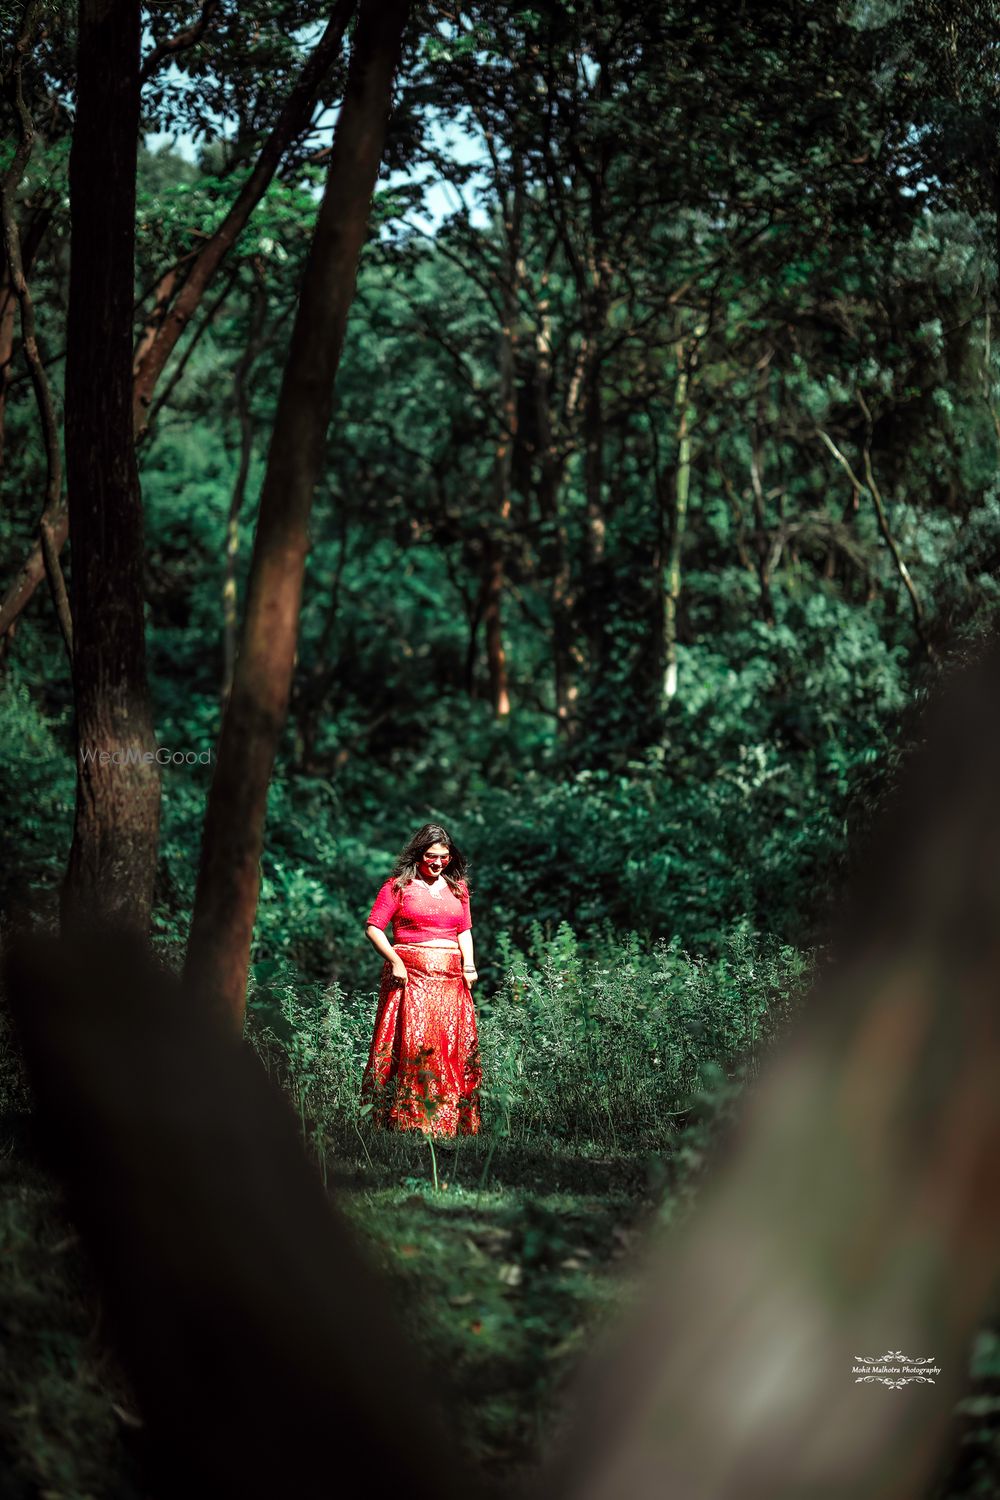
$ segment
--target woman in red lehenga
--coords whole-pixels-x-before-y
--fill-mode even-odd
[[[445,828],[427,823],[413,835],[375,899],[364,932],[385,961],[371,1046],[362,1084],[362,1102],[371,1102],[374,1122],[390,1130],[419,1129],[436,1137],[478,1133],[480,1126],[478,1092],[481,1080],[476,1020],[471,988],[478,976],[474,961],[466,861]],[[392,944],[383,932],[390,919],[394,927]]]

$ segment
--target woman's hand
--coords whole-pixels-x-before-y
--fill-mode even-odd
[[[404,985],[407,981],[408,975],[405,965],[401,959],[394,957],[391,961],[392,972],[395,978]]]
[[[471,991],[473,985],[478,979],[478,973],[474,966],[471,968],[463,968],[463,975],[468,986]]]

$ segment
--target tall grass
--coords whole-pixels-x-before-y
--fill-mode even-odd
[[[481,1093],[484,1136],[526,1145],[559,1142],[621,1152],[658,1144],[706,1090],[754,1075],[764,1048],[803,994],[812,963],[806,954],[739,926],[731,931],[718,958],[707,960],[665,943],[645,950],[634,934],[597,960],[581,958],[574,931],[564,922],[550,938],[536,925],[526,952],[500,938],[504,980],[492,994],[476,997],[484,1078]],[[360,1102],[360,1086],[374,1019],[376,995],[346,995],[339,986],[305,986],[290,966],[275,963],[258,976],[248,1015],[248,1036],[269,1071],[293,1100],[304,1136],[324,1161],[327,1146],[348,1137],[370,1143],[372,1131]]]

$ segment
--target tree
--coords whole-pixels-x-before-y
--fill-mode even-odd
[[[1000,956],[1000,799],[994,761],[1000,733],[1000,645],[938,703],[928,743],[884,822],[843,923],[839,951],[792,1040],[763,1075],[695,1213],[647,1246],[634,1303],[591,1353],[536,1492],[571,1500],[623,1496],[657,1500],[675,1489],[692,1500],[793,1500],[804,1493],[904,1500],[932,1476],[961,1384],[968,1342],[995,1293],[1000,1210],[993,1187],[1000,1130],[995,972]],[[425,1459],[442,1442],[431,1382],[385,1309],[390,1297],[307,1165],[285,1109],[255,1058],[130,942],[50,944],[36,937],[6,954],[4,979],[23,1032],[47,1148],[68,1187],[171,1494],[193,1472],[198,1492],[269,1498],[282,1483],[308,1499],[328,1494],[331,1434],[339,1457],[356,1444],[365,1461],[378,1434],[376,1493],[455,1496],[490,1484],[449,1447],[443,1467]],[[891,1420],[864,1372],[885,1348],[926,1374],[894,1390]],[[275,1441],[254,1442],[263,1421]]]
[[[180,257],[157,275],[152,304],[134,354],[133,420],[139,437],[145,433],[156,387],[174,349],[201,305],[218,270],[259,205],[287,153],[307,127],[355,6],[355,0],[338,0],[317,45],[307,57],[253,165],[229,209],[192,251]],[[8,633],[31,598],[46,568],[45,546],[56,559],[68,535],[69,513],[57,498],[49,500],[44,513],[41,539],[35,544],[0,605],[0,639]],[[205,5],[199,24],[157,44],[142,66],[142,78],[154,78],[158,68],[201,41],[208,22],[217,6]]]
[[[140,8],[137,0],[80,0],[76,117],[70,163],[71,255],[66,382],[66,449],[69,513],[73,534],[73,679],[76,714],[77,782],[74,836],[62,897],[64,923],[120,920],[143,932],[149,925],[158,842],[160,784],[145,664],[142,508],[130,413],[135,229],[135,190],[140,88]]]
[[[186,969],[187,979],[242,1026],[251,941],[259,888],[259,868],[268,786],[289,699],[313,494],[322,464],[334,384],[385,135],[390,94],[408,8],[407,0],[363,0],[344,99],[337,125],[324,194],[307,263],[272,434],[254,544],[240,651],[224,720],[206,818]]]

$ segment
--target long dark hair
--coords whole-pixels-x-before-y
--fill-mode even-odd
[[[450,860],[442,872],[453,893],[460,898],[462,893],[462,886],[468,892],[467,860],[448,831],[440,825],[427,823],[414,833],[398,856],[390,877],[394,881],[397,892],[417,876],[419,863],[427,849],[436,842],[446,845],[450,852]]]

